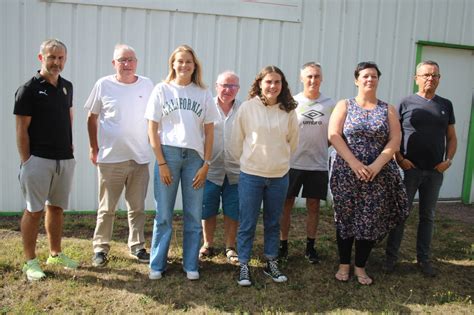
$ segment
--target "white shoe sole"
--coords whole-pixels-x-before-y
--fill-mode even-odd
[[[249,280],[239,280],[241,281],[237,281],[238,285],[244,287],[252,286],[251,285],[251,281]]]
[[[163,276],[161,272],[154,272],[149,274],[149,279],[152,280],[158,280],[162,278]]]
[[[264,274],[271,278],[274,282],[278,283],[282,283],[287,281],[288,279],[287,277],[283,275],[277,278],[275,278],[269,273],[265,271],[264,270]]]
[[[38,281],[42,280],[46,278],[46,275],[44,275],[38,278],[37,277],[33,277],[26,275],[28,281]]]

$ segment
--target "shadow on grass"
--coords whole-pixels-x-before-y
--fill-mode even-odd
[[[340,283],[333,279],[334,263],[328,262],[315,266],[302,265],[296,257],[290,259],[285,267],[290,280],[282,285],[274,283],[262,274],[262,267],[251,267],[254,285],[248,288],[241,288],[236,285],[237,267],[226,264],[215,263],[211,261],[202,263],[200,281],[190,281],[186,279],[181,265],[178,261],[171,263],[163,278],[159,280],[149,280],[147,274],[130,269],[82,268],[85,274],[76,274],[74,280],[79,286],[96,287],[96,290],[125,291],[131,293],[146,296],[160,305],[167,305],[176,311],[187,311],[195,309],[222,312],[286,312],[306,313],[351,310],[366,312],[390,312],[409,313],[413,311],[408,304],[419,304],[428,307],[453,302],[463,302],[459,299],[468,295],[472,282],[466,275],[472,275],[473,267],[438,262],[437,265],[442,272],[438,278],[430,279],[423,277],[412,264],[403,262],[396,273],[389,275],[382,274],[376,260],[369,267],[375,279],[375,284],[369,287],[360,286],[354,279],[346,283]],[[47,275],[62,281],[71,281],[71,276],[68,272],[59,271]],[[114,280],[101,277],[105,274],[114,275]],[[465,292],[459,292],[459,287],[465,287]],[[457,292],[451,298],[449,292]]]
[[[188,311],[200,313],[227,312],[285,312],[304,313],[353,311],[398,313],[427,312],[443,313],[447,310],[469,313],[473,311],[471,299],[473,295],[474,267],[470,250],[474,233],[474,226],[440,217],[436,223],[437,228],[433,242],[433,256],[437,258],[435,265],[440,272],[437,278],[424,278],[415,266],[416,213],[412,214],[408,222],[401,250],[401,260],[394,274],[384,274],[381,269],[384,259],[384,242],[377,244],[372,253],[367,268],[369,274],[374,277],[374,285],[367,287],[361,286],[353,278],[347,283],[340,283],[333,278],[337,268],[337,252],[331,211],[323,210],[316,244],[323,259],[320,264],[312,265],[304,259],[305,233],[304,226],[305,212],[295,210],[290,238],[288,260],[280,265],[289,278],[289,282],[280,284],[274,283],[263,274],[263,259],[259,259],[263,252],[262,227],[259,223],[250,267],[254,285],[248,288],[242,288],[237,285],[237,267],[226,263],[222,247],[217,256],[200,262],[200,281],[187,281],[181,265],[181,217],[175,217],[174,224],[176,232],[171,245],[169,266],[164,276],[161,280],[148,280],[148,265],[138,263],[128,256],[126,245],[128,233],[126,217],[118,216],[115,226],[109,266],[105,268],[91,267],[90,259],[92,255],[91,239],[95,225],[95,216],[66,216],[65,233],[65,248],[73,251],[82,262],[82,268],[76,271],[65,271],[58,268],[46,267],[48,278],[44,287],[26,282],[19,271],[20,267],[19,253],[4,252],[0,250],[0,294],[2,305],[16,313],[30,309],[15,308],[14,300],[29,301],[33,305],[44,305],[45,296],[55,297],[51,307],[57,312],[79,311],[92,312],[132,313],[181,312]],[[0,218],[0,229],[14,231],[18,230],[18,218],[10,225]],[[148,241],[151,237],[153,216],[148,216],[145,230]],[[222,223],[220,217],[215,244],[223,243]],[[21,239],[8,234],[7,243],[15,242],[15,250],[21,248]],[[43,238],[40,242],[42,260],[47,252],[47,243]],[[43,292],[39,297],[26,295],[36,290]],[[83,301],[77,307],[74,293]],[[39,312],[51,306],[42,306]],[[65,308],[67,304],[76,306]]]

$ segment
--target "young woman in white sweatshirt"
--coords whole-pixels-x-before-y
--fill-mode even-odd
[[[298,141],[298,123],[295,110],[297,103],[292,97],[285,77],[282,71],[274,66],[266,66],[256,77],[251,87],[248,100],[242,104],[237,114],[232,135],[232,154],[240,159],[241,171],[239,181],[240,210],[239,219],[238,244],[240,268],[238,284],[242,286],[250,286],[251,282],[248,264],[251,254],[256,227],[261,205],[263,200],[264,236],[264,255],[267,260],[267,265],[263,272],[277,282],[286,282],[288,278],[279,271],[277,261],[279,245],[279,222],[287,192],[290,155],[295,151]]]

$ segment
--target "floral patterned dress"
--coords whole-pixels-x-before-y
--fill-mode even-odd
[[[372,182],[365,182],[358,179],[345,160],[337,154],[331,172],[330,185],[334,200],[334,212],[336,227],[343,239],[354,237],[358,240],[380,240],[394,227],[405,220],[409,213],[406,191],[396,162],[392,159],[386,164]],[[347,104],[347,113],[343,129],[343,137],[349,148],[358,160],[367,165],[371,164],[380,154],[388,141],[389,134],[388,113],[388,103],[378,100],[377,105],[374,109],[368,110],[361,108],[354,99],[348,99]]]

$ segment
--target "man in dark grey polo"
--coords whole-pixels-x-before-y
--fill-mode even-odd
[[[419,218],[416,249],[418,265],[423,274],[433,277],[437,274],[431,262],[431,245],[434,223],[435,209],[443,179],[443,174],[451,165],[457,146],[454,111],[450,101],[435,94],[440,78],[439,65],[433,61],[424,61],[417,65],[415,80],[418,87],[418,92],[402,100],[399,110],[402,133],[402,139],[400,151],[396,155],[397,162],[404,172],[404,180],[410,205],[412,205],[415,194],[419,192]],[[385,269],[388,273],[393,271],[398,257],[398,253],[405,225],[401,224],[390,232],[387,240]]]

